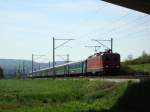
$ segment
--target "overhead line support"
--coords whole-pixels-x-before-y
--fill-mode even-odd
[[[73,39],[55,39],[53,36],[53,73],[54,79],[56,74],[55,71],[55,50],[60,47],[72,40],[75,40]],[[57,40],[64,41],[66,41],[57,46],[55,46],[55,41]]]
[[[92,39],[92,41],[95,41],[102,45],[104,47],[108,49],[111,49],[111,52],[113,52],[113,38],[109,39],[111,40],[102,40]],[[107,41],[111,42],[111,48],[110,48],[107,46],[101,43],[100,41]]]

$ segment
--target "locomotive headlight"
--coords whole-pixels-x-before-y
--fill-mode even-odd
[[[110,66],[107,65],[104,67],[108,68]]]
[[[118,64],[116,67],[117,68],[119,68]]]

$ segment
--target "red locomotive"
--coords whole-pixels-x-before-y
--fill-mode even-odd
[[[89,75],[98,75],[102,74],[117,73],[119,71],[120,67],[120,55],[117,53],[112,53],[112,51],[111,50],[107,50],[109,51],[97,53],[89,57],[88,58],[86,61],[86,73]]]

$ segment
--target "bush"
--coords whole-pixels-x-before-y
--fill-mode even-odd
[[[0,66],[0,79],[3,79],[4,77],[3,70]]]
[[[124,75],[133,74],[135,71],[128,66],[124,64],[122,64],[120,69],[120,73],[123,73]]]
[[[144,52],[143,51],[142,55],[135,59],[131,60],[127,60],[121,64],[125,65],[129,65],[140,64],[150,63],[150,54],[148,54]]]

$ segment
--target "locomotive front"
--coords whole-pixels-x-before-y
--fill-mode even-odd
[[[88,58],[86,64],[87,62],[87,66],[86,71],[88,75],[98,75],[105,74],[109,73],[107,74],[112,74],[119,73],[120,67],[120,55],[118,53],[106,52],[99,52],[101,53],[97,53],[93,55]]]
[[[120,55],[117,53],[104,53],[102,56],[103,69],[104,73],[118,73],[120,69]]]

